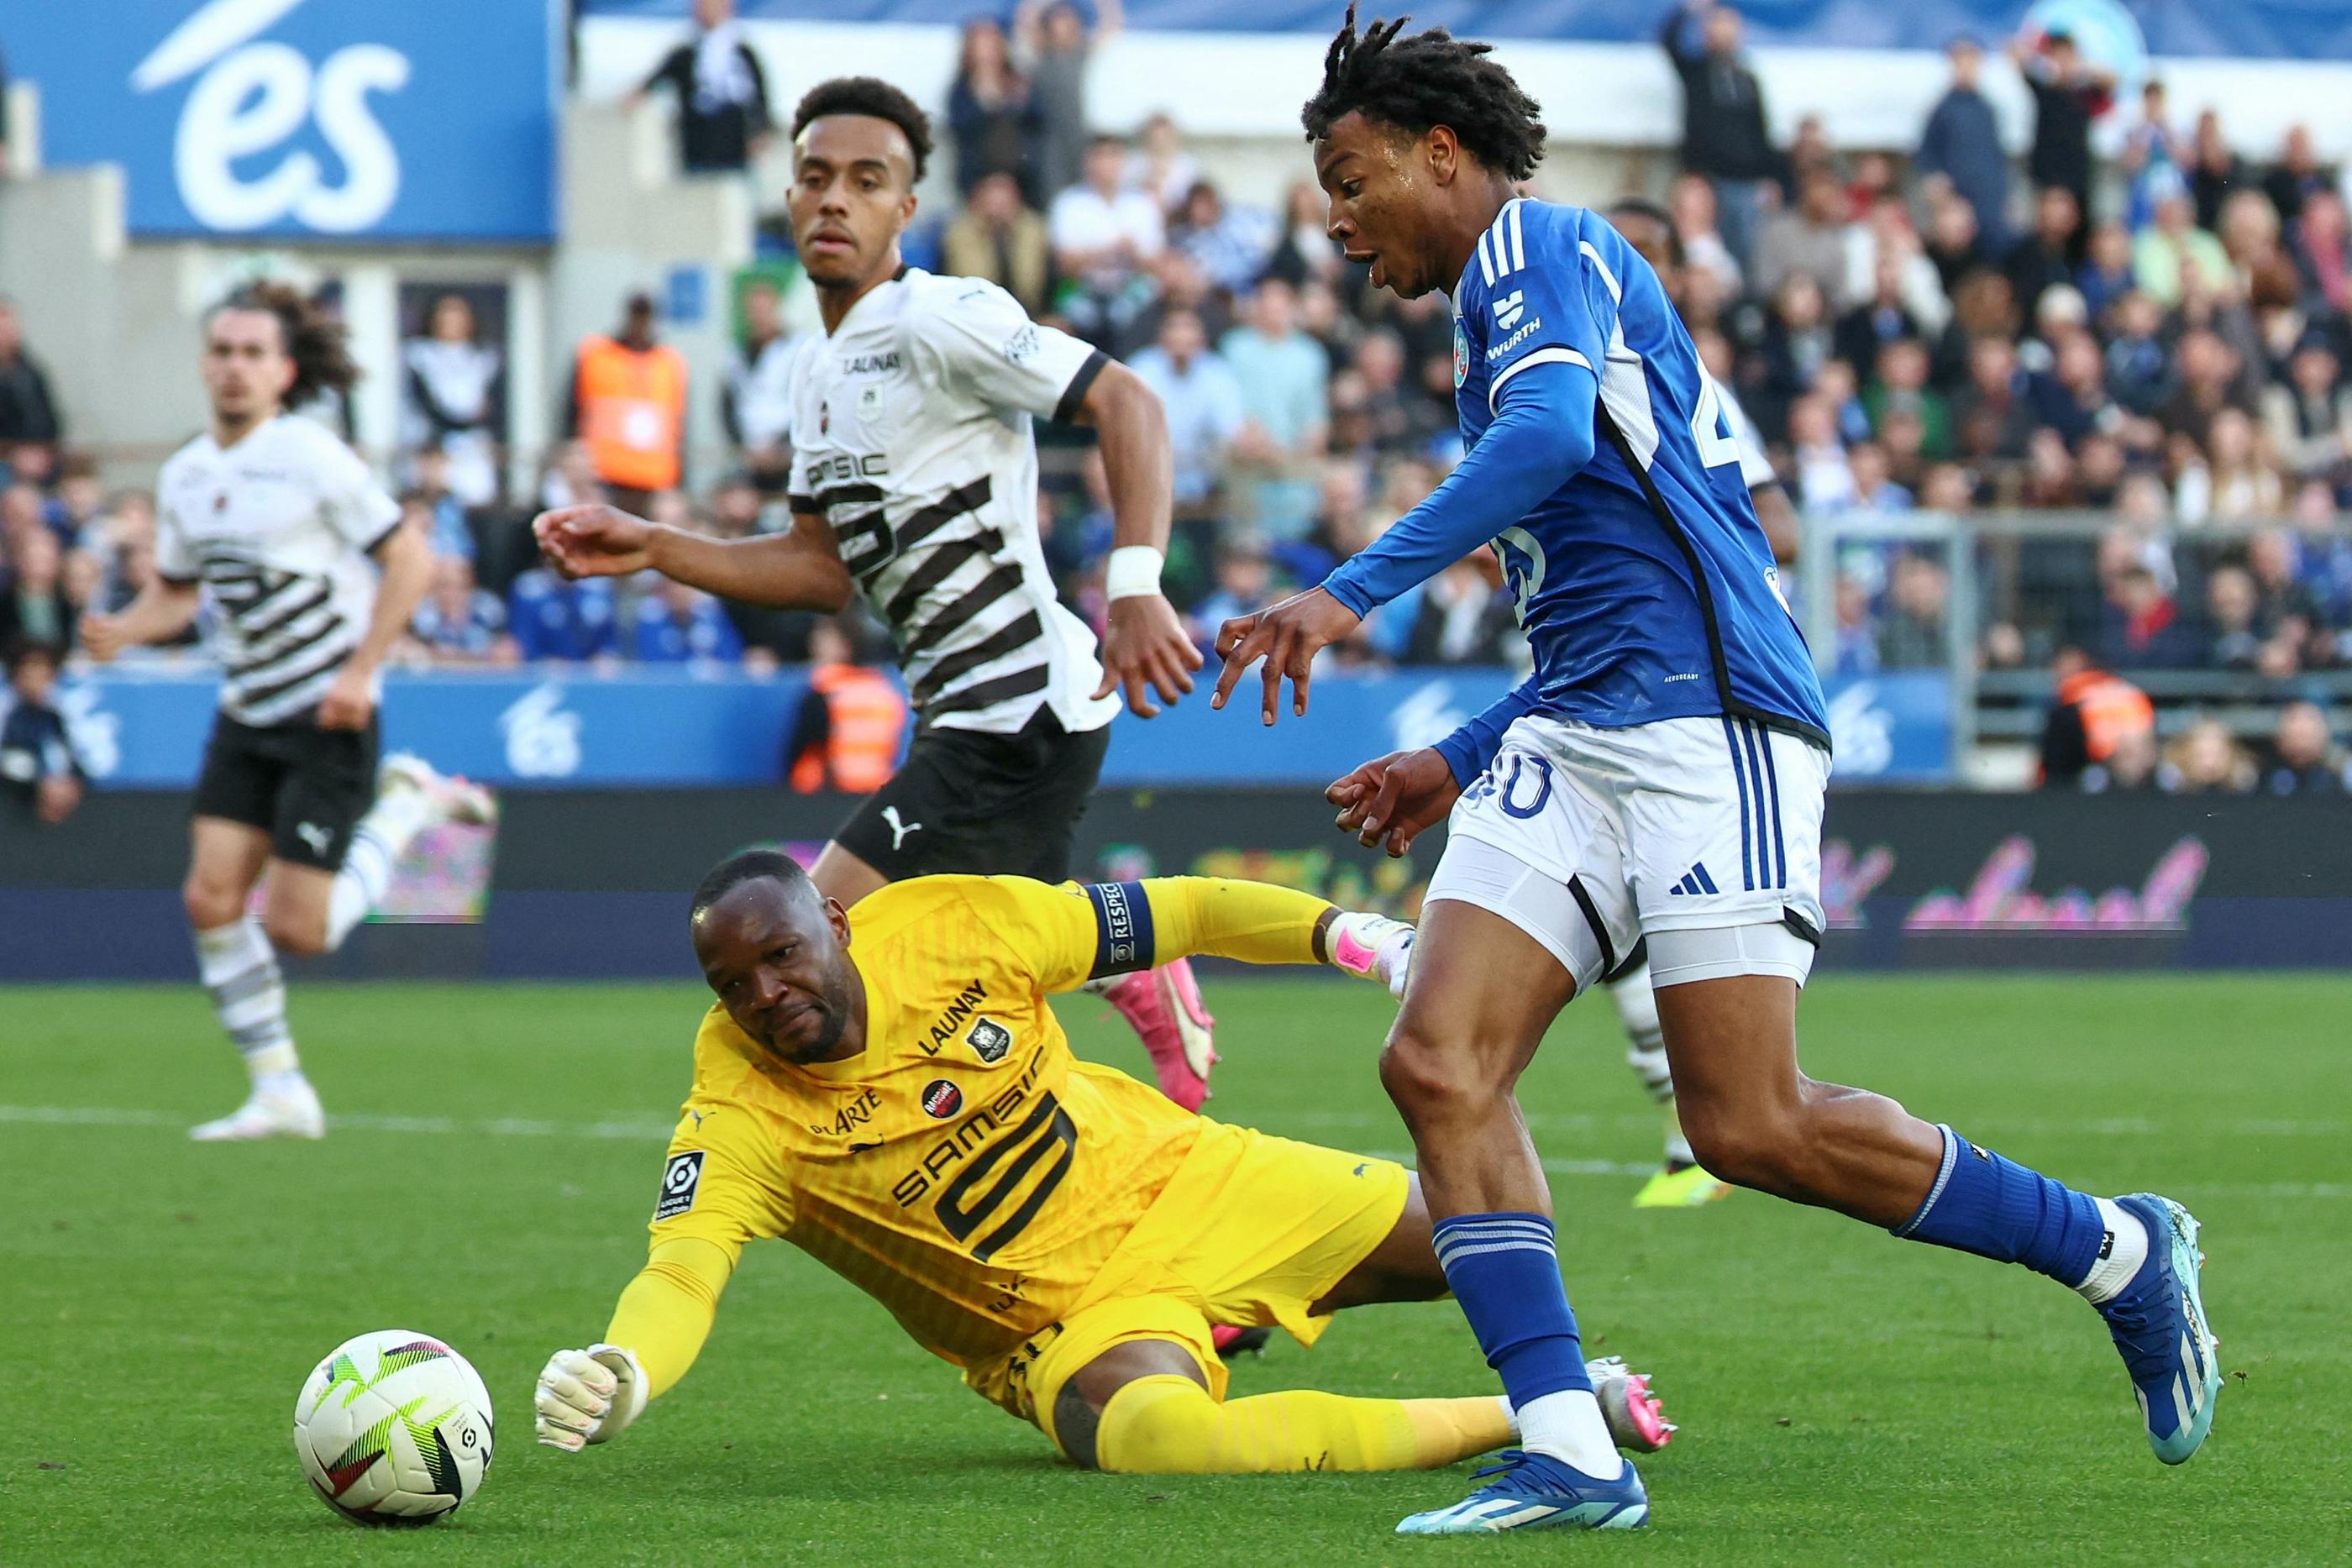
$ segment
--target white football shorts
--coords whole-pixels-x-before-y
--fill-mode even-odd
[[[1619,729],[1532,715],[1512,725],[1489,768],[1459,798],[1449,821],[1449,841],[1425,899],[1467,902],[1517,924],[1559,959],[1581,991],[1618,968],[1646,936],[1654,983],[1662,987],[1730,975],[1773,974],[1805,982],[1824,922],[1820,893],[1820,838],[1830,759],[1824,748],[1802,737],[1737,717],[1677,718]]]

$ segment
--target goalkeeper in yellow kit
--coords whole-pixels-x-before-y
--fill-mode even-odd
[[[536,1391],[539,1438],[566,1451],[611,1439],[684,1375],[702,1346],[743,1243],[785,1238],[877,1298],[918,1342],[961,1369],[970,1387],[1038,1427],[1073,1461],[1108,1471],[1219,1473],[1438,1467],[1508,1444],[1514,1427],[1499,1396],[1395,1401],[1293,1390],[1227,1402],[1213,1326],[1279,1325],[1309,1344],[1339,1307],[1439,1297],[1445,1288],[1414,1177],[1397,1166],[1199,1118],[1118,1071],[1075,1059],[1045,996],[1196,953],[1256,963],[1331,963],[1401,989],[1412,928],[1293,891],[1247,882],[1185,877],[1059,888],[1025,879],[938,876],[893,883],[844,912],[783,855],[753,850],[721,862],[696,891],[693,946],[717,998],[696,1039],[694,1082],[663,1170],[648,1263],[623,1292],[602,1343],[553,1355]],[[1592,1368],[1621,1443],[1651,1449],[1668,1433],[1643,1380],[1612,1362]]]

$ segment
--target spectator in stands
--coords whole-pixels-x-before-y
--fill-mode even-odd
[[[1316,501],[1316,484],[1304,473],[1323,450],[1328,406],[1329,363],[1327,350],[1298,327],[1296,294],[1285,284],[1267,278],[1252,296],[1247,320],[1227,334],[1219,348],[1242,386],[1246,421],[1233,444],[1234,456],[1251,475],[1247,507],[1255,528],[1270,538],[1295,538],[1307,530]]]
[[[2294,224],[2293,246],[2295,263],[2307,292],[2326,309],[2340,317],[2352,311],[2352,237],[2347,237],[2347,208],[2343,197],[2334,191],[2323,189],[2308,193]]]
[[[1811,277],[1828,298],[1843,286],[1846,267],[1846,219],[1844,192],[1833,172],[1816,170],[1803,177],[1797,209],[1778,213],[1764,225],[1754,249],[1748,270],[1757,290],[1767,296],[1777,295],[1789,277],[1800,272]]]
[[[2185,494],[2176,497],[2184,521],[2243,521],[2275,518],[2284,514],[2284,494],[2257,424],[2243,411],[2233,407],[2221,410],[2212,418],[2208,434],[2210,498],[2195,506]]]
[[[1685,0],[1682,7],[1668,11],[1660,37],[1683,85],[1685,96],[1682,165],[1686,171],[1706,176],[1714,187],[1724,240],[1744,269],[1750,265],[1764,210],[1766,184],[1774,175],[1778,161],[1769,135],[1767,114],[1758,77],[1740,56],[1741,16],[1730,6],[1708,0]]]
[[[2218,112],[2210,107],[2201,111],[2195,125],[2186,172],[2194,203],[2198,225],[2209,229],[2217,227],[2224,200],[2231,193],[2248,183],[2244,165],[2223,135]]]
[[[2294,224],[2301,215],[2309,196],[2333,188],[2333,173],[2320,165],[2310,127],[2297,122],[2290,126],[2284,135],[2279,162],[2265,174],[2261,187],[2282,221]]]
[[[2105,355],[2106,385],[2119,405],[2133,414],[2156,414],[2170,390],[2171,368],[2160,333],[2163,322],[2161,309],[2149,296],[2135,289],[2120,297],[2112,308],[2109,340]]]
[[[1518,633],[1512,595],[1505,587],[1501,567],[1491,546],[1449,564],[1425,584],[1402,661],[1414,665],[1490,665],[1507,662]]]
[[[2136,232],[2151,220],[2155,200],[2167,190],[2186,188],[2190,146],[2173,123],[2165,84],[2153,77],[2142,84],[2139,117],[2127,131],[2118,162],[2128,190],[2124,222]]]
[[[21,478],[46,472],[46,453],[62,437],[63,429],[43,367],[26,350],[18,311],[14,300],[0,295],[0,463],[15,463]],[[21,452],[26,446],[39,449],[38,455]]]
[[[1863,371],[1876,367],[1883,347],[1895,341],[1915,340],[1942,325],[1925,326],[1905,303],[1901,260],[1882,254],[1874,267],[1871,287],[1863,295],[1862,299],[1839,319],[1834,336],[1836,355]]]
[[[1328,284],[1340,276],[1344,263],[1342,248],[1328,235],[1326,203],[1321,192],[1310,182],[1295,182],[1286,195],[1283,232],[1264,273],[1300,288],[1311,281]]]
[[[2196,719],[2181,732],[2165,750],[2165,758],[2158,770],[2158,785],[2170,794],[2248,793],[2254,787],[2257,773],[2252,758],[2219,721],[2209,716]]]
[[[2055,688],[2053,705],[2045,724],[2040,746],[2039,784],[2045,788],[2078,788],[2087,769],[2106,763],[2120,747],[2137,742],[2154,743],[2155,708],[2144,692],[2105,669],[2082,647],[2069,645],[2059,648],[2051,665]]]
[[[1996,254],[1983,240],[1973,208],[1957,194],[1946,193],[1931,199],[1925,254],[1936,268],[1938,280],[1948,298],[1957,300],[1960,284],[1969,274],[1991,265]]]
[[[1997,255],[2007,246],[2011,172],[2008,155],[2001,144],[1998,117],[1979,86],[1983,50],[1976,37],[1964,35],[1954,38],[1946,48],[1952,68],[1951,83],[1930,112],[1912,166],[1927,182],[1926,193],[1931,204],[1948,192],[1967,204],[1988,248]]]
[[[2292,502],[2297,580],[2312,597],[2316,612],[2328,626],[2352,632],[2352,538],[2342,532],[2334,487],[2322,480],[2307,480],[2297,489]]]
[[[1209,349],[1202,321],[1190,310],[1170,310],[1162,316],[1156,343],[1135,355],[1129,367],[1158,395],[1166,413],[1173,460],[1173,498],[1176,516],[1181,520],[1208,520],[1218,513],[1220,479],[1226,450],[1241,431],[1246,416],[1243,387],[1223,358]]]
[[[2105,324],[2111,305],[2135,287],[2132,235],[2120,223],[2111,221],[2099,225],[2091,233],[2084,260],[2074,271],[2071,281],[2083,297],[2092,322]]]
[[[1953,413],[1963,455],[1975,459],[2021,460],[2026,455],[2027,444],[2035,426],[2033,404],[2023,394],[2027,382],[2014,344],[2007,338],[1989,335],[1974,339],[1968,350],[1968,384],[1954,397]]]
[[[2122,568],[2108,580],[2100,645],[2105,663],[2112,669],[2184,668],[2193,664],[2193,654],[2179,622],[2178,605],[2150,567],[2136,561]]]
[[[1128,169],[1128,183],[1151,197],[1165,214],[1173,214],[1205,176],[1201,164],[1186,149],[1182,131],[1171,116],[1163,111],[1150,115],[1138,131],[1138,146]]]
[[[37,821],[53,827],[68,817],[82,799],[86,776],[63,717],[53,701],[61,660],[56,643],[22,641],[6,644],[10,700],[0,721],[0,784]]]
[[[627,298],[622,325],[614,336],[593,335],[582,342],[575,359],[564,423],[565,434],[584,443],[592,472],[614,506],[644,516],[654,494],[676,488],[682,481],[688,374],[685,360],[676,349],[657,341],[655,301],[640,292]]]
[[[37,525],[15,530],[7,541],[10,569],[0,581],[0,647],[26,641],[62,648],[73,646],[77,618],[75,607],[65,591],[62,580],[63,549],[52,529]]]
[[[2282,227],[2275,209],[2261,192],[2247,190],[2234,193],[2224,203],[2221,221],[2215,232],[2229,259],[2236,287],[2241,293],[2248,289],[2258,270],[2282,256]]]
[[[1171,236],[1172,244],[1199,266],[1213,286],[1238,294],[1248,292],[1264,272],[1276,237],[1270,217],[1255,208],[1226,204],[1216,184],[1205,180],[1196,183],[1185,194]]]
[[[2135,285],[2163,307],[2177,306],[2194,286],[2184,275],[2193,268],[2199,282],[2210,290],[2226,289],[2233,279],[2228,256],[2213,235],[2194,225],[2194,206],[2186,192],[2178,188],[2164,192],[2155,204],[2155,218],[2134,243]]]
[[[733,0],[694,0],[695,37],[673,49],[636,91],[633,102],[664,87],[676,94],[681,167],[689,174],[740,172],[759,157],[772,129],[763,71],[735,16]]]
[[[1027,80],[1012,64],[1009,40],[998,17],[982,14],[967,19],[962,26],[958,70],[947,98],[947,132],[954,151],[953,170],[958,194],[969,202],[982,182],[997,174],[1015,180],[1025,201],[1033,206],[1050,193],[1039,184],[1038,156],[1043,117]],[[950,267],[950,273],[962,276],[961,269]]]
[[[2252,671],[2259,666],[2264,639],[2256,621],[2261,605],[2253,578],[2242,566],[2226,563],[2213,570],[2207,581],[2208,644],[2204,665],[2213,669]]]
[[[404,524],[429,538],[433,553],[473,559],[477,545],[456,500],[444,490],[419,487],[403,492],[399,498]],[[428,482],[438,485],[438,453],[419,454],[432,462],[419,462]]]
[[[1887,610],[1880,620],[1877,635],[1879,667],[1889,670],[1944,668],[1951,657],[1948,623],[1949,588],[1948,574],[1940,563],[1925,556],[1906,553],[1896,559],[1890,578]]]
[[[631,656],[640,663],[738,663],[745,653],[740,636],[716,598],[667,578],[657,578],[636,606],[632,623]]]
[[[2053,286],[2071,284],[2085,248],[2081,228],[2081,213],[2073,193],[2063,186],[2044,186],[2037,193],[2032,230],[2013,244],[2002,264],[2019,308],[2030,320],[2034,315],[2043,291]]]
[[[2340,794],[2352,788],[2352,762],[2332,737],[2326,713],[2314,702],[2299,699],[2280,709],[2272,741],[2273,760],[2263,778],[2263,788],[2271,794]]]
[[[446,457],[446,487],[467,509],[489,506],[499,494],[499,439],[503,423],[504,369],[500,350],[479,341],[473,308],[464,296],[452,292],[436,298],[427,314],[425,333],[404,344],[404,444],[413,451],[434,445]]]
[[[2090,199],[2093,168],[2091,136],[2092,120],[2105,104],[2118,79],[2109,68],[2088,61],[2069,32],[2053,29],[2035,38],[2021,35],[2010,45],[2010,52],[2032,95],[2035,106],[2034,135],[2028,162],[2029,176],[2037,187],[2061,186],[2074,195],[2077,212],[2087,219],[2092,211]]]
[[[1032,317],[1046,313],[1053,260],[1045,218],[1024,203],[1022,191],[1012,174],[999,171],[982,177],[973,189],[966,207],[947,228],[942,240],[942,267],[948,276],[982,277],[1006,289]]]
[[[1741,262],[1726,242],[1718,227],[1718,206],[1713,184],[1703,175],[1687,172],[1675,177],[1669,193],[1668,210],[1685,255],[1685,269],[1711,276],[1724,298],[1734,298],[1741,292],[1744,276]]]
[[[740,454],[750,477],[761,493],[780,494],[788,486],[790,463],[789,429],[791,414],[788,376],[793,345],[783,326],[781,294],[772,280],[759,277],[747,283],[741,297],[742,331],[732,347],[721,391],[721,423],[729,439]]]
[[[909,707],[897,683],[861,655],[855,624],[839,617],[824,617],[814,624],[809,640],[809,693],[803,700],[785,749],[785,774],[790,788],[800,794],[827,791],[867,795],[887,781],[897,768],[908,726]]]
[[[535,662],[547,660],[582,663],[615,658],[618,653],[616,602],[612,578],[591,578],[569,581],[543,565],[523,572],[510,588],[508,623],[521,658]]]
[[[1077,183],[1087,145],[1086,77],[1092,51],[1113,39],[1124,25],[1120,0],[1096,0],[1096,25],[1090,31],[1075,0],[1022,0],[1014,14],[1013,34],[1016,61],[1026,71],[1038,113],[1037,164],[1040,191],[1057,193]]]
[[[471,560],[460,556],[442,555],[435,558],[432,585],[412,618],[409,633],[421,653],[433,664],[455,665],[511,665],[520,657],[516,640],[508,634],[506,610],[496,596],[478,587]]]
[[[2327,664],[2334,655],[2334,640],[2315,594],[2300,575],[2295,537],[2286,528],[2273,527],[2260,529],[2248,539],[2246,560],[2259,596],[2257,622],[2266,639],[2260,666],[2265,674],[2289,676],[2308,666]]]
[[[1164,247],[1163,214],[1150,197],[1122,183],[1129,150],[1119,137],[1097,136],[1086,152],[1083,180],[1055,196],[1047,219],[1057,272],[1076,287],[1063,305],[1076,329],[1098,344],[1109,342],[1149,302],[1151,278],[1147,267]]]
[[[87,452],[66,452],[58,462],[55,499],[47,510],[47,520],[68,550],[83,548],[83,539],[101,525],[105,496],[95,458]]]
[[[2056,335],[2051,371],[2032,379],[2039,419],[2072,448],[2095,433],[2110,433],[2119,428],[2127,417],[2106,391],[2105,361],[2096,340],[2090,331],[2078,328]]]
[[[572,438],[557,448],[541,481],[540,504],[546,508],[602,502],[608,499],[604,485],[596,476],[593,457],[586,441]]]
[[[2237,397],[2240,356],[2218,334],[2208,329],[2195,329],[2182,334],[2174,350],[2173,387],[2155,411],[2155,417],[2168,434],[2183,434],[2200,446],[2206,441],[2213,416],[2225,408],[2241,406]]]

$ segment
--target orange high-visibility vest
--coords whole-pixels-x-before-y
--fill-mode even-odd
[[[811,692],[827,704],[830,723],[827,741],[794,759],[788,782],[795,792],[815,793],[828,787],[846,793],[869,794],[893,776],[908,713],[907,702],[890,680],[872,669],[845,664],[819,666],[810,674]]]
[[[2103,762],[2112,756],[2120,741],[2127,736],[2150,732],[2154,727],[2154,710],[2150,699],[2136,686],[2105,671],[2088,670],[2069,677],[2057,688],[2059,705],[2077,706],[2084,734],[2087,757],[2094,762]]]
[[[581,434],[588,445],[598,479],[619,487],[652,491],[674,489],[681,480],[679,447],[687,403],[688,370],[683,356],[667,344],[635,350],[608,337],[586,339],[579,353],[576,387]]]

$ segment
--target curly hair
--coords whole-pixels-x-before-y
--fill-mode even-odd
[[[846,77],[829,79],[812,89],[798,103],[790,133],[794,141],[814,120],[833,115],[860,115],[882,119],[894,124],[904,133],[912,152],[914,181],[922,180],[933,145],[929,119],[910,97],[894,85],[874,77]]]
[[[350,355],[347,326],[314,300],[287,283],[263,280],[242,286],[215,305],[206,315],[206,323],[225,310],[251,311],[272,315],[278,322],[282,349],[295,363],[296,374],[282,401],[287,406],[299,406],[323,392],[347,392],[361,378],[362,372]]]
[[[1309,142],[1326,139],[1334,122],[1351,112],[1419,135],[1440,124],[1451,129],[1461,144],[1483,163],[1516,182],[1528,178],[1543,156],[1546,135],[1538,103],[1522,90],[1506,69],[1487,57],[1491,46],[1455,39],[1442,26],[1399,38],[1410,16],[1375,21],[1359,35],[1355,0],[1350,0],[1345,25],[1328,47],[1322,87],[1303,107],[1302,122]]]

